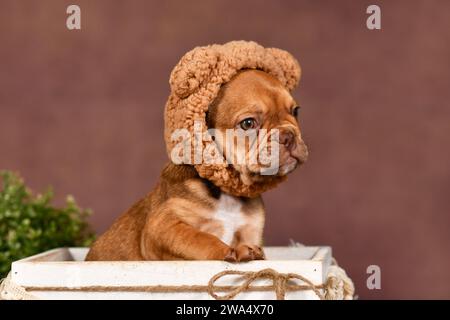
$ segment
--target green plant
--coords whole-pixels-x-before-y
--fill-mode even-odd
[[[90,229],[86,219],[92,212],[79,208],[72,196],[67,196],[65,207],[59,208],[52,206],[53,192],[50,187],[44,194],[34,195],[25,185],[19,175],[8,171],[2,171],[0,175],[3,187],[0,191],[0,279],[10,270],[11,262],[41,252],[57,247],[78,246],[89,246],[94,241],[94,236]]]

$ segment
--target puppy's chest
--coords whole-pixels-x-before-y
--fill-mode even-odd
[[[256,206],[250,206],[240,199],[236,197],[225,194],[221,194],[215,207],[210,214],[209,223],[204,224],[206,231],[215,235],[221,239],[226,244],[230,245],[238,232],[242,235],[247,230],[251,230],[254,234],[256,231],[256,237],[259,237],[262,232],[264,220],[264,212],[262,207]]]

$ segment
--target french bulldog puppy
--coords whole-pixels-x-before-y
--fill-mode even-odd
[[[194,166],[169,163],[163,170],[159,181],[154,190],[119,217],[108,231],[98,238],[89,251],[86,260],[223,260],[235,262],[264,259],[264,253],[261,247],[265,216],[264,206],[260,195],[250,198],[240,197],[225,193],[211,182],[199,176]],[[262,71],[256,70],[242,70],[221,88],[217,98],[208,110],[206,121],[209,127],[217,130],[236,129],[248,130],[253,129],[279,129],[279,167],[276,174],[284,176],[306,161],[308,154],[307,148],[302,138],[297,117],[299,107],[287,89],[274,77]],[[245,183],[260,182],[271,177],[259,174],[258,165],[235,165],[236,169]]]

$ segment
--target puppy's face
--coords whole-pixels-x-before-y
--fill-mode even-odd
[[[218,97],[209,109],[207,117],[208,127],[223,132],[227,129],[234,129],[240,132],[267,132],[265,137],[268,142],[274,133],[278,134],[277,139],[271,140],[272,144],[268,143],[268,150],[272,150],[274,146],[278,148],[278,166],[274,174],[279,175],[285,175],[292,171],[299,165],[306,161],[308,154],[307,147],[302,138],[298,120],[299,107],[286,88],[274,77],[262,71],[256,70],[246,70],[240,72],[229,82],[221,88]],[[264,167],[268,165],[263,163],[233,164],[236,170],[240,172],[242,180],[247,184],[264,179]],[[256,150],[256,143],[236,144],[235,140],[236,153],[242,155],[248,159],[250,154]],[[226,144],[218,147],[225,153]],[[262,140],[255,140],[260,144]]]

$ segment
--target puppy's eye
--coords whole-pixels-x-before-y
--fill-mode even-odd
[[[292,115],[297,118],[300,110],[300,106],[297,106],[293,108],[292,111]]]
[[[240,126],[243,130],[247,130],[252,129],[256,127],[256,120],[252,118],[247,118],[240,122]]]

